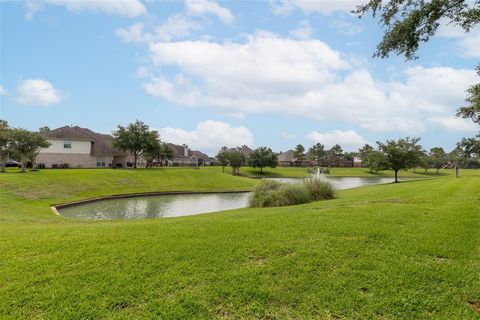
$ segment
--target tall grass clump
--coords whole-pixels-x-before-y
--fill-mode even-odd
[[[308,191],[312,200],[322,200],[333,199],[335,196],[335,190],[333,186],[328,182],[321,179],[317,177],[313,177],[305,179],[303,184]]]
[[[311,201],[310,193],[303,184],[294,184],[282,183],[266,180],[262,180],[255,188],[250,199],[250,207],[268,207],[285,206],[306,203]]]

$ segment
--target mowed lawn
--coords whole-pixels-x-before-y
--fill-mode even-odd
[[[458,180],[449,172],[431,179],[338,191],[338,199],[282,208],[245,209],[179,218],[100,222],[76,220],[53,216],[48,205],[101,195],[144,191],[243,190],[252,188],[256,180],[222,173],[220,168],[203,168],[199,170],[187,169],[118,170],[46,170],[21,174],[11,172],[1,175],[0,234],[0,318],[77,319],[121,318],[206,319],[218,318],[309,319],[480,319],[480,171],[464,171]]]

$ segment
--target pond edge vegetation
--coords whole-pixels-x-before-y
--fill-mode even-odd
[[[249,205],[251,208],[272,207],[287,206],[308,203],[313,201],[326,200],[335,198],[335,189],[329,182],[325,181],[318,177],[309,177],[311,178],[306,178],[300,183],[285,183],[264,179],[256,185],[250,198]]]

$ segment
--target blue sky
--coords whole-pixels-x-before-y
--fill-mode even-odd
[[[466,88],[478,80],[473,69],[480,56],[480,33],[477,29],[466,35],[454,26],[443,26],[433,40],[421,47],[419,60],[407,62],[401,57],[371,59],[382,32],[377,22],[370,18],[359,19],[348,13],[359,1],[224,1],[89,1],[45,0],[44,1],[0,2],[1,38],[0,105],[1,117],[14,126],[35,130],[42,126],[53,128],[72,124],[107,133],[136,119],[142,120],[160,132],[162,140],[189,145],[213,155],[221,145],[266,145],[277,151],[287,150],[298,143],[309,146],[318,141],[329,147],[336,142],[351,151],[366,143],[407,136],[421,136],[424,147],[442,146],[449,151],[463,136],[472,136],[478,129],[471,123],[454,117],[455,110],[462,105]]]

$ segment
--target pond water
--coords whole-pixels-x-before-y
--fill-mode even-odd
[[[250,193],[246,192],[236,192],[234,193],[179,194],[169,195],[144,196],[101,200],[83,204],[75,205],[58,209],[59,213],[65,217],[83,219],[103,220],[122,219],[134,219],[175,217],[192,215],[247,207]],[[326,178],[326,180],[332,183],[336,189],[340,190],[368,185],[393,182],[393,178],[348,178]],[[272,180],[290,183],[298,183],[303,180],[300,178],[272,178]]]
[[[84,219],[106,220],[117,219],[129,219],[162,218],[184,216],[248,207],[249,192],[239,192],[237,193],[188,194],[144,196],[126,198],[108,199],[62,208],[58,210],[61,215],[65,217]]]
[[[395,182],[393,178],[371,178],[349,177],[324,177],[323,179],[329,182],[338,190],[348,189],[362,186],[379,184]],[[271,180],[288,183],[297,183],[301,182],[304,178],[268,178],[268,180]]]

